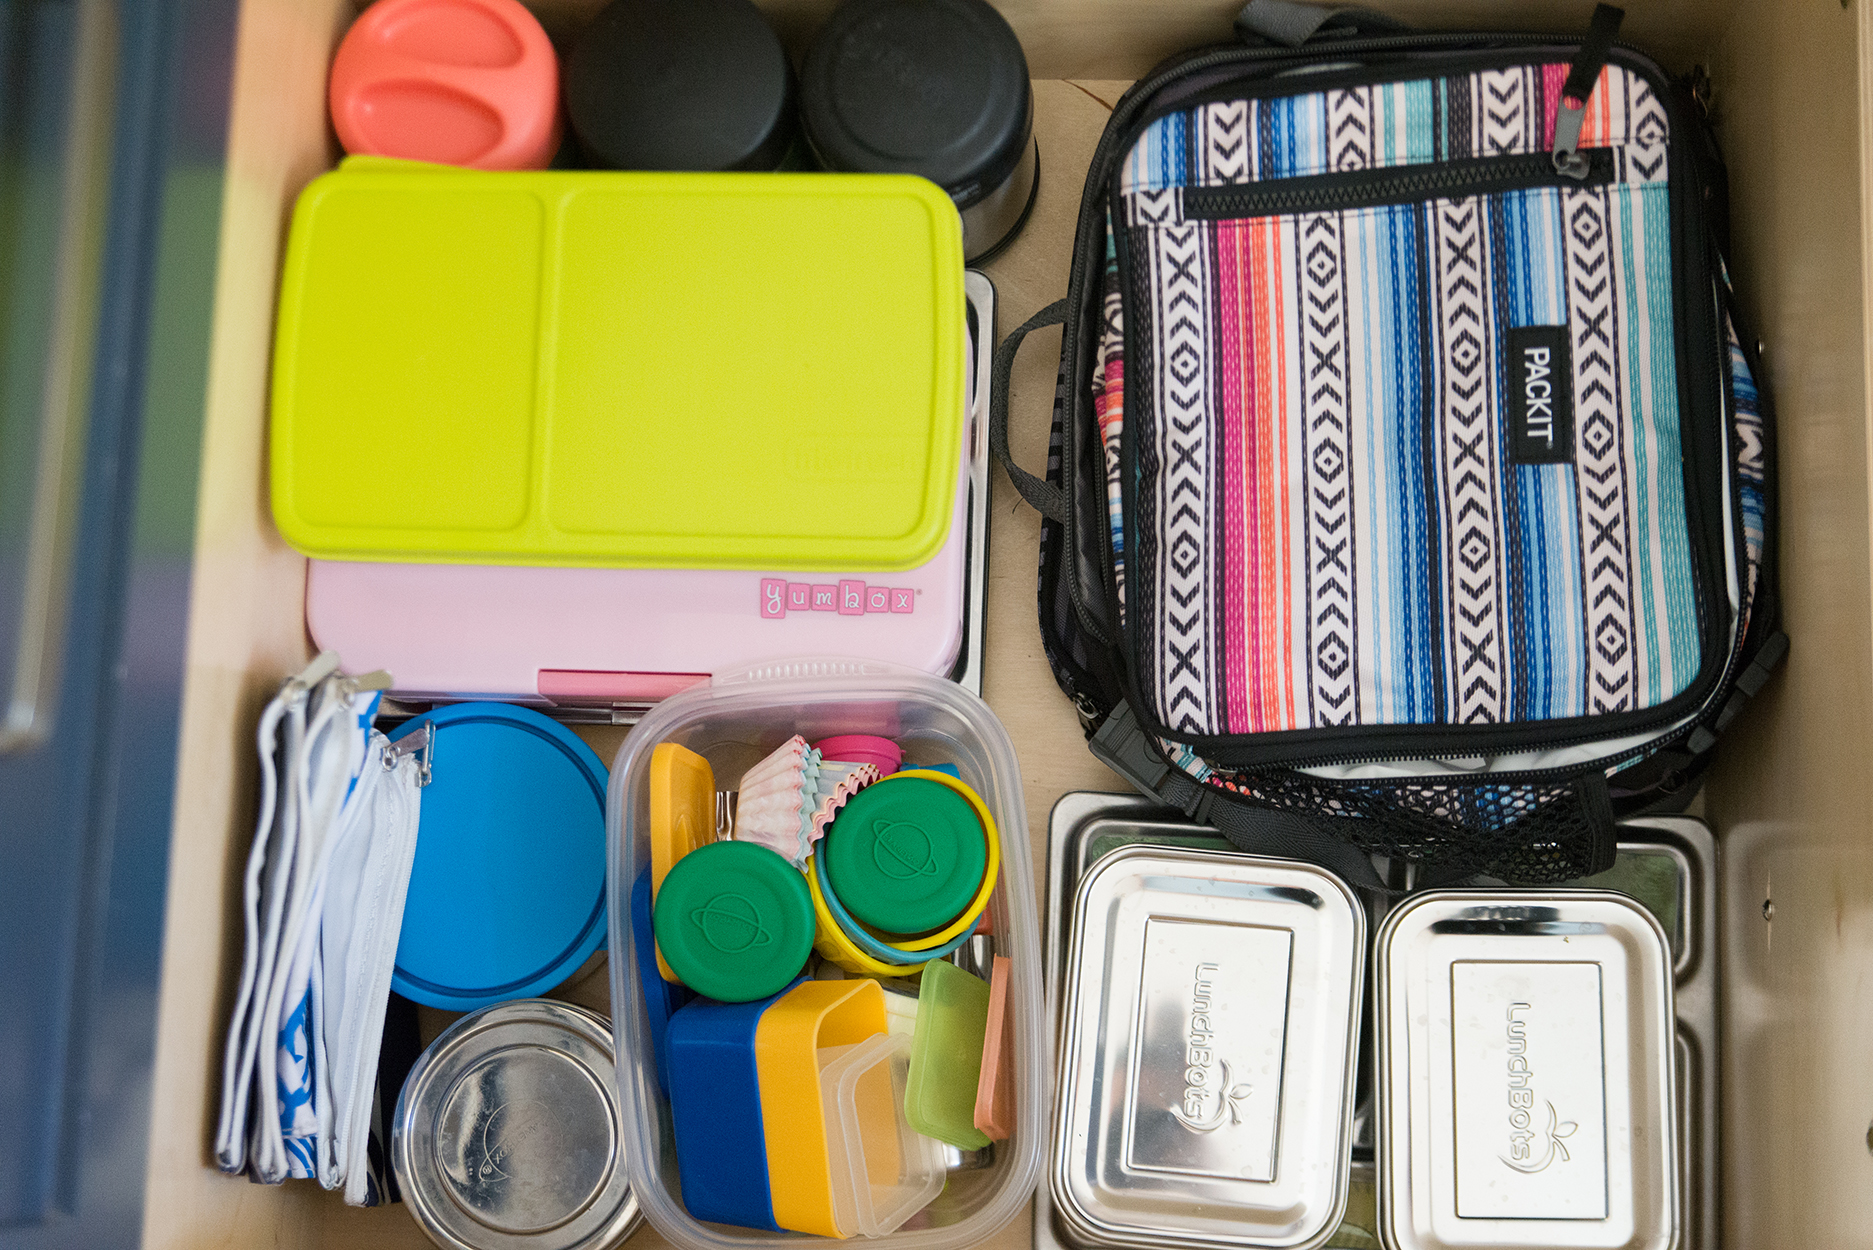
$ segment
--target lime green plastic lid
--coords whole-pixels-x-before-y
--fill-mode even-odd
[[[945,543],[955,504],[962,432],[965,318],[960,217],[946,193],[923,179],[891,175],[441,171],[435,167],[356,159],[311,183],[296,204],[282,275],[272,394],[271,493],[275,522],[290,545],[319,559],[556,566],[900,571],[927,563]]]
[[[927,964],[922,975],[905,1102],[906,1118],[914,1130],[964,1150],[981,1150],[990,1144],[990,1138],[973,1124],[984,1049],[992,988],[984,981],[942,960]]]
[[[721,1002],[748,1002],[779,992],[800,972],[811,952],[815,930],[814,912],[804,876],[780,855],[753,842],[714,842],[692,851],[671,868],[656,896],[652,917],[656,942],[667,963],[687,986]]]
[[[968,907],[981,885],[987,857],[987,841],[979,818],[961,794],[937,782],[910,777],[884,779],[860,791],[840,810],[825,837],[828,878],[840,902],[859,920],[887,934],[910,935],[941,928]]]

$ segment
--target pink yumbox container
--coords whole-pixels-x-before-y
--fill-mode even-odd
[[[592,569],[310,561],[305,602],[308,627],[319,649],[338,651],[351,671],[388,670],[398,697],[413,700],[484,698],[568,707],[650,705],[716,674],[743,671],[778,654],[883,661],[938,676],[964,678],[965,644],[972,586],[979,606],[986,514],[986,383],[993,342],[993,289],[983,275],[970,272],[967,291],[976,322],[963,459],[949,535],[934,559],[910,571],[874,575],[781,573],[734,570]]]

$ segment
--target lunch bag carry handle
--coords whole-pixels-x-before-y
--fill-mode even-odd
[[[1008,334],[996,348],[993,359],[989,437],[991,450],[1024,500],[1045,517],[1058,523],[1065,520],[1066,504],[1063,493],[1058,486],[1027,471],[1017,464],[1009,448],[1008,432],[1011,380],[1014,361],[1026,336],[1034,330],[1065,324],[1067,301],[1063,298],[1046,306]]]
[[[1358,7],[1333,8],[1288,0],[1249,0],[1233,22],[1239,37],[1246,41],[1262,41],[1297,48],[1313,39],[1325,36],[1350,37],[1411,31],[1412,27],[1386,15]]]

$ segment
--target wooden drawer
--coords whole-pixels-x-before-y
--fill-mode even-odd
[[[1725,1239],[1734,1247],[1872,1246],[1873,1079],[1864,1044],[1873,1017],[1873,645],[1869,529],[1864,173],[1866,0],[1646,0],[1634,3],[1624,34],[1677,70],[1707,64],[1731,172],[1737,281],[1745,311],[1765,346],[1766,381],[1779,409],[1785,623],[1794,645],[1787,665],[1725,742],[1704,803],[1723,841]],[[185,703],[172,854],[144,1239],[149,1246],[427,1246],[402,1208],[355,1211],[304,1181],[271,1190],[219,1175],[209,1162],[221,1040],[238,962],[238,874],[252,833],[254,717],[281,677],[305,659],[304,561],[284,546],[270,523],[264,473],[269,354],[282,237],[297,191],[338,157],[323,109],[327,59],[355,10],[347,0],[245,0],[235,71],[198,519]],[[999,288],[1005,329],[1063,293],[1083,173],[1112,100],[1162,55],[1225,36],[1234,6],[1214,0],[999,0],[1027,47],[1035,84],[1042,184],[1026,234],[987,269]],[[985,694],[1020,748],[1036,860],[1052,802],[1067,789],[1125,789],[1087,754],[1071,707],[1055,688],[1036,635],[1033,581],[1038,522],[1003,482],[993,522]],[[1424,25],[1575,29],[1585,24],[1585,1],[1413,0],[1379,6]],[[1055,362],[1039,343],[1016,369],[1013,445],[1025,464],[1042,464]],[[830,0],[767,0],[785,37],[800,49]],[[550,0],[540,11],[551,31],[573,29],[597,0]],[[1017,1219],[992,1244],[1028,1245],[1028,1222]],[[621,731],[602,730],[593,744],[609,761]],[[646,1250],[663,1242],[648,1227],[632,1243]],[[370,447],[358,447],[359,472],[370,472]]]

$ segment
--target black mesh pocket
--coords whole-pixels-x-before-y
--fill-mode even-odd
[[[1244,804],[1297,814],[1333,832],[1367,853],[1410,862],[1446,877],[1482,874],[1515,883],[1536,884],[1570,881],[1611,868],[1615,850],[1614,820],[1603,778],[1596,776],[1535,784],[1326,781],[1297,771],[1276,769],[1247,772],[1216,771],[1208,780]]]

